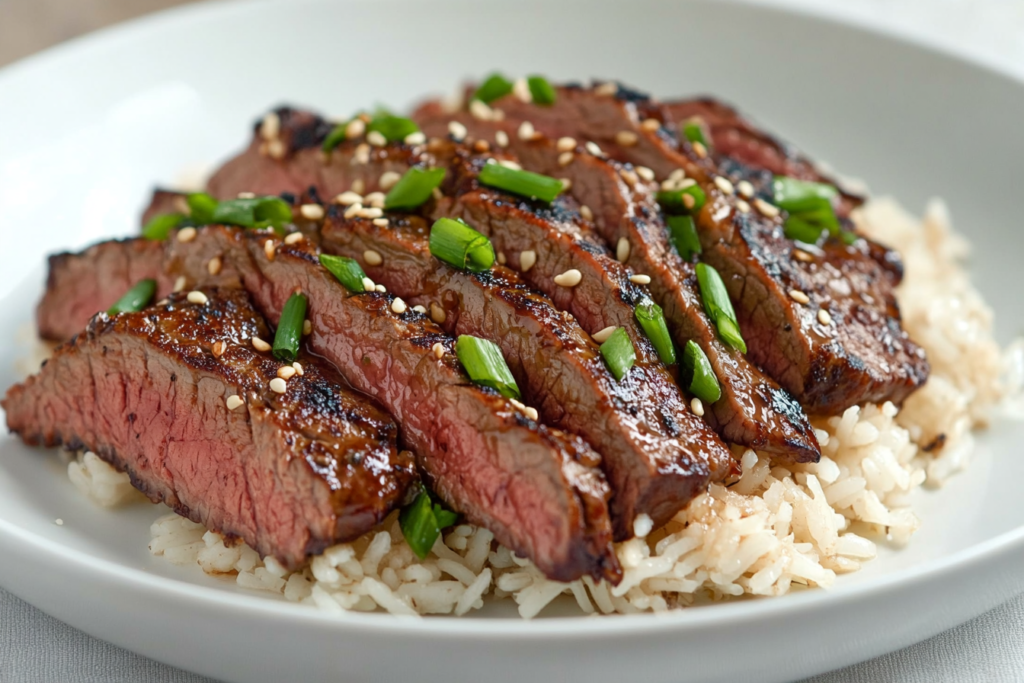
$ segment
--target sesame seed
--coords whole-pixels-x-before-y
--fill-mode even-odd
[[[559,154],[558,159],[558,164],[563,167],[568,165],[573,162],[575,157],[574,153],[570,151],[566,151]]]
[[[536,252],[532,250],[524,250],[520,255],[519,259],[521,272],[527,272],[535,265],[537,258]]]
[[[807,294],[799,290],[794,289],[789,291],[788,294],[791,299],[801,304],[808,304],[810,300]]]
[[[490,151],[490,145],[487,141],[482,139],[477,139],[473,144],[473,148],[475,152],[481,153],[485,153]]]
[[[376,251],[371,249],[368,249],[363,252],[364,261],[369,265],[374,266],[380,265],[383,261],[381,254]]]
[[[572,182],[570,178],[557,178],[563,185],[563,190],[568,191],[572,186]]]
[[[677,168],[670,173],[668,177],[669,180],[677,181],[681,181],[686,177],[685,170],[681,168]]]
[[[793,249],[792,255],[795,259],[806,263],[810,263],[814,261],[814,257],[810,254],[804,251],[797,249]]]
[[[354,162],[358,164],[365,164],[369,163],[370,155],[370,146],[365,143],[361,143],[356,147],[354,155]]]
[[[495,141],[498,146],[503,148],[508,147],[509,143],[509,139],[507,133],[504,131],[500,130],[495,132]]]
[[[505,265],[507,261],[505,254],[501,251],[499,251],[496,256],[497,260],[500,265]]]
[[[821,324],[826,326],[830,326],[833,322],[832,318],[830,314],[826,309],[823,308],[818,310],[817,317]]]
[[[703,417],[705,413],[703,403],[700,398],[694,397],[691,401],[690,406],[693,413],[699,417]]]
[[[380,176],[379,185],[383,190],[388,190],[396,184],[401,179],[401,175],[393,171],[387,171]]]
[[[516,399],[511,399],[510,397],[509,401],[513,406],[522,411],[525,411],[526,405]]]
[[[176,280],[174,285],[173,290],[176,293],[184,290],[187,284],[186,276],[179,276]]]
[[[383,209],[376,207],[369,208],[364,208],[357,212],[357,215],[363,218],[371,219],[375,219],[383,216]]]
[[[282,379],[287,380],[296,374],[295,368],[289,365],[285,365],[280,367],[277,371],[277,376]]]
[[[466,127],[458,121],[450,121],[448,127],[449,133],[454,140],[458,142],[462,142],[468,133]]]
[[[617,94],[618,90],[618,85],[614,82],[606,82],[594,88],[594,93],[598,95],[609,96],[613,96]]]
[[[645,130],[651,132],[655,132],[661,128],[661,122],[654,118],[648,118],[641,123],[641,127]]]
[[[417,131],[407,135],[404,139],[405,144],[412,145],[418,145],[426,143],[426,138],[425,134],[421,131]]]
[[[517,163],[511,160],[503,159],[505,160],[499,160],[497,163],[502,166],[514,170],[522,170],[521,166]]]
[[[427,309],[422,305],[416,305],[412,307],[412,310],[416,312],[424,315],[427,313]]]
[[[730,195],[734,194],[734,186],[728,179],[722,176],[715,176],[714,181],[717,188],[726,195]]]
[[[436,358],[440,359],[444,356],[445,352],[445,347],[439,342],[437,342],[432,345],[432,350]]]
[[[598,331],[591,335],[594,341],[598,343],[603,343],[614,333],[617,328],[616,326],[610,326]]]
[[[749,204],[745,200],[741,199],[737,199],[736,203],[736,207],[738,211],[745,214],[750,212],[751,208]]]
[[[582,273],[576,269],[570,269],[554,277],[555,284],[564,287],[569,287],[569,288],[577,286],[582,281]]]
[[[265,140],[273,140],[280,136],[281,123],[279,115],[275,112],[270,112],[264,116],[260,128],[260,136]]]
[[[515,80],[513,84],[512,91],[516,98],[523,102],[528,103],[533,101],[532,92],[530,91],[527,79],[522,77]]]
[[[226,349],[226,344],[223,340],[219,340],[212,345],[211,352],[213,356],[218,358],[222,356]]]
[[[429,313],[430,317],[436,324],[443,324],[446,320],[446,312],[440,305],[434,302],[430,302]]]
[[[375,284],[373,280],[368,277],[363,277],[362,282],[365,291],[375,291]]]
[[[265,352],[271,350],[271,345],[265,341],[258,337],[253,336],[251,340],[252,346],[258,351]]]
[[[169,303],[169,299],[165,298],[156,303],[155,305],[158,306],[165,306]]]
[[[300,363],[296,361],[292,365],[296,372],[300,376],[304,376],[304,368]]]
[[[706,148],[704,144],[698,141],[692,142],[692,147],[697,156],[702,159],[706,158],[708,153]]]
[[[478,120],[489,121],[493,119],[493,111],[488,105],[481,100],[475,99],[469,103],[469,111],[472,116]]]
[[[386,293],[387,289],[386,288],[383,284],[376,284],[375,287],[375,291],[381,293]]]
[[[194,304],[203,305],[208,302],[208,297],[202,292],[197,290],[193,290],[188,293],[187,297],[187,301]]]
[[[621,168],[619,172],[620,177],[631,187],[635,186],[639,182],[639,178],[636,173],[632,169],[626,168]]]
[[[598,145],[592,141],[588,141],[585,145],[586,150],[591,154],[595,156],[604,156],[604,153]]]
[[[360,195],[365,191],[365,182],[363,178],[358,178],[353,181],[349,190]]]
[[[400,298],[396,297],[392,302],[390,307],[393,312],[397,314],[404,314],[407,310],[407,306],[405,302]]]
[[[528,406],[524,406],[524,412],[528,418],[534,421],[537,421],[539,417],[538,412],[535,408]]]
[[[177,240],[180,242],[186,243],[194,240],[197,234],[196,228],[189,226],[178,231],[177,236]]]
[[[385,201],[385,195],[381,192],[374,192],[367,194],[364,198],[364,203],[375,208],[383,208]]]
[[[300,208],[300,215],[304,218],[315,221],[322,220],[324,216],[324,210],[319,204],[303,204]]]
[[[305,238],[303,233],[297,231],[289,234],[283,240],[285,244],[292,245],[297,243],[301,241]]]
[[[220,257],[216,256],[208,261],[207,265],[207,269],[209,274],[214,276],[218,275],[221,271],[222,267],[222,261]]]
[[[255,193],[249,192],[240,192],[236,195],[238,199],[252,199],[256,197]],[[186,205],[187,208],[187,202]]]
[[[362,119],[356,118],[347,124],[345,131],[345,135],[347,139],[352,139],[360,137],[365,133],[366,127],[365,123]]]
[[[306,319],[303,323],[302,335],[307,336],[312,332],[312,324],[310,320]]]
[[[229,396],[226,400],[226,406],[229,411],[233,411],[244,404],[244,400],[236,394],[236,395]]]
[[[594,217],[591,209],[586,205],[580,205],[580,214],[585,220],[592,221]]]
[[[273,240],[269,239],[264,242],[264,249],[265,255],[268,260],[273,261],[275,257],[276,251],[276,246]]]
[[[345,219],[349,219],[353,218],[363,210],[362,204],[357,202],[350,205],[345,211],[343,215]]]
[[[287,390],[287,383],[283,378],[277,377],[270,381],[269,388],[276,393],[280,394],[284,394]]]
[[[280,160],[285,156],[287,149],[283,141],[279,139],[274,139],[268,143],[267,149],[270,157],[276,160]]]
[[[753,199],[753,202],[755,207],[764,215],[773,218],[779,216],[780,210],[772,204],[760,198]]]
[[[371,145],[378,146],[385,146],[387,143],[387,139],[381,132],[377,131],[371,131],[366,135],[366,139]]]
[[[737,192],[742,196],[749,199],[753,197],[755,193],[755,189],[749,181],[745,180],[742,180],[736,184]]]
[[[616,133],[615,140],[617,144],[628,147],[636,145],[638,141],[638,136],[634,131],[623,130]]]
[[[637,284],[645,285],[650,284],[651,280],[650,276],[643,274],[633,274],[629,279],[632,283]]]
[[[616,247],[616,257],[619,262],[625,262],[629,257],[631,250],[631,245],[627,237],[621,237],[618,241]]]
[[[643,166],[637,166],[636,169],[637,174],[646,182],[653,182],[655,179],[655,174],[653,170],[647,167]]]
[[[387,227],[389,224],[389,219],[382,217],[372,219],[372,223],[376,226],[381,227]]]
[[[562,137],[557,140],[556,149],[560,152],[574,151],[577,146],[577,141],[571,137]]]
[[[695,205],[695,198],[690,194],[682,194],[681,200],[685,208],[689,209],[693,209]]]
[[[347,191],[338,195],[335,199],[335,203],[346,206],[359,203],[363,201],[362,195],[352,191]]]

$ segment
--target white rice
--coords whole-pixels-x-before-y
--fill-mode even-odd
[[[911,493],[924,484],[936,486],[969,463],[973,428],[986,426],[1004,397],[1020,394],[1024,353],[1018,345],[1003,355],[991,334],[992,313],[972,287],[963,265],[967,243],[952,232],[944,207],[935,201],[919,222],[890,200],[878,200],[860,210],[857,221],[863,231],[898,249],[906,262],[906,277],[898,292],[907,330],[927,350],[933,371],[927,385],[907,401],[901,414],[891,403],[850,408],[843,415],[817,420],[814,425],[824,455],[816,465],[781,466],[750,450],[741,455],[743,476],[731,486],[714,485],[661,529],[651,530],[650,520],[640,516],[634,525],[639,537],[617,545],[616,551],[626,575],[616,587],[586,579],[566,584],[547,580],[531,563],[497,544],[488,530],[464,524],[448,530],[425,561],[418,560],[403,539],[396,517],[353,543],[335,545],[298,572],[288,573],[272,558],[262,559],[244,543],[226,547],[222,536],[170,513],[152,524],[151,552],[179,565],[196,564],[209,574],[231,577],[242,587],[271,593],[330,612],[382,610],[401,615],[464,614],[493,599],[512,598],[522,618],[533,618],[559,595],[570,595],[584,613],[626,613],[656,611],[732,597],[782,595],[796,586],[830,587],[839,573],[855,571],[876,555],[876,541],[905,544],[921,524],[911,508]],[[81,489],[103,502],[119,498],[112,479],[128,480],[89,453],[68,471]],[[918,447],[933,443],[943,433],[945,444],[929,454]]]

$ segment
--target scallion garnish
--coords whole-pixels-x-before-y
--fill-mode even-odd
[[[670,239],[681,257],[687,262],[691,262],[694,255],[699,255],[702,251],[694,220],[690,215],[668,216],[667,223],[669,230]]]
[[[441,168],[424,169],[415,167],[409,169],[395,185],[390,189],[385,198],[384,209],[389,210],[410,210],[418,207],[427,201],[431,196],[434,189],[440,185],[445,176],[445,169]]]
[[[507,398],[520,399],[521,394],[498,345],[488,340],[466,335],[459,335],[455,348],[457,357],[469,376],[474,382],[494,389]]]
[[[775,176],[773,180],[774,203],[789,214],[784,223],[784,233],[789,238],[812,244],[817,243],[825,231],[849,244],[856,240],[856,234],[842,229],[834,211],[832,203],[839,195],[838,189],[832,185],[782,176]]]
[[[371,120],[367,127],[367,132],[371,132],[375,131],[381,133],[388,142],[395,142],[404,140],[405,137],[420,130],[416,123],[410,119],[393,115],[389,113],[380,113]]]
[[[700,292],[706,313],[715,324],[720,336],[725,343],[745,354],[747,349],[739,329],[735,312],[721,276],[716,269],[705,263],[697,263],[696,270]]]
[[[556,97],[555,89],[547,79],[541,76],[536,75],[528,77],[527,82],[531,95],[534,104],[543,105],[550,105],[554,104]]]
[[[421,487],[420,491],[413,503],[402,510],[399,517],[400,527],[407,542],[415,554],[421,559],[425,559],[432,549],[442,530],[454,524],[458,518],[457,514],[447,509],[440,502],[435,502],[427,491]]]
[[[481,184],[502,190],[531,199],[550,203],[564,190],[564,183],[560,180],[548,176],[521,170],[509,168],[497,163],[487,163],[479,173],[478,179]]]
[[[494,73],[487,78],[478,88],[474,94],[472,99],[478,99],[488,104],[512,92],[514,84],[499,73]]]
[[[694,184],[678,190],[664,190],[657,193],[656,198],[666,211],[674,213],[686,213],[695,214],[702,208],[706,201],[706,194],[698,185]]]
[[[362,293],[366,291],[363,281],[367,276],[357,261],[351,258],[325,254],[320,254],[319,259],[322,265],[342,284],[353,293]]]
[[[666,364],[671,365],[676,363],[676,351],[664,317],[662,308],[648,299],[640,303],[636,308],[635,315],[644,331],[654,346],[661,360]]]
[[[330,153],[336,147],[346,140],[347,134],[347,127],[351,121],[347,121],[336,125],[326,137],[323,142],[321,147],[323,152]]]
[[[142,236],[147,239],[157,241],[162,241],[168,238],[170,232],[184,221],[186,217],[182,214],[178,213],[170,213],[156,216],[146,223],[141,232]]]
[[[307,297],[301,293],[293,293],[283,307],[275,337],[272,350],[273,355],[280,360],[287,362],[294,362],[298,354],[299,346],[302,334],[308,302]]]
[[[837,188],[828,184],[809,181],[783,176],[774,176],[773,183],[774,202],[778,207],[787,211],[797,211],[801,210],[800,202],[816,198],[831,200],[837,198],[839,194]]]
[[[617,381],[621,381],[633,366],[636,359],[635,349],[625,329],[619,326],[600,346],[600,352],[607,366]]]
[[[154,296],[156,289],[156,281],[153,279],[143,279],[130,288],[124,295],[107,310],[107,314],[112,316],[124,312],[136,312],[141,310],[147,306]]]
[[[189,208],[189,216],[192,221],[199,225],[205,225],[213,223],[213,217],[218,205],[218,201],[207,193],[192,193],[187,196],[186,200]]]
[[[491,269],[495,260],[495,251],[489,239],[459,219],[439,218],[432,226],[429,238],[429,249],[435,257],[461,270],[468,270],[474,272],[481,272]]]
[[[694,341],[690,339],[684,347],[683,360],[684,381],[689,380],[688,390],[704,402],[715,403],[721,396],[721,387],[705,353]]]
[[[187,200],[190,210],[189,220],[196,225],[222,224],[259,229],[270,227],[279,232],[284,226],[292,221],[292,214],[290,205],[279,197],[267,196],[218,201],[206,193],[193,193],[188,195]]]
[[[683,135],[690,143],[699,142],[707,148],[710,148],[709,136],[706,127],[706,123],[700,117],[695,117],[687,120],[683,124]]]

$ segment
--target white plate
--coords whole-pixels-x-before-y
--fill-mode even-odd
[[[947,196],[955,217],[977,246],[976,280],[997,311],[1002,341],[1021,331],[1018,263],[1024,242],[1016,210],[1019,161],[1024,155],[1024,88],[1011,76],[883,33],[763,6],[650,0],[580,4],[534,2],[281,2],[214,4],[171,12],[58,48],[0,72],[0,274],[0,328],[9,333],[29,320],[41,286],[44,253],[131,231],[152,183],[174,183],[182,169],[215,162],[245,141],[252,118],[271,104],[287,100],[340,114],[377,101],[400,107],[431,90],[449,89],[460,79],[498,66],[512,73],[543,72],[557,79],[615,76],[663,96],[708,91],[732,100],[821,158],[918,208],[932,193]],[[923,528],[905,551],[885,551],[861,573],[841,577],[834,589],[699,608],[658,616],[519,620],[495,618],[408,620],[381,614],[335,616],[232,589],[231,585],[150,557],[146,549],[152,507],[110,513],[93,508],[74,492],[54,457],[24,448],[6,436],[0,443],[0,584],[51,614],[91,634],[165,662],[218,678],[244,681],[433,679],[642,681],[782,681],[832,669],[918,641],[987,610],[1024,587],[1024,510],[1019,488],[1024,469],[1018,450],[1024,428],[1002,423],[981,438],[977,461],[943,490],[919,495]],[[9,344],[0,348],[0,387],[13,382],[13,360],[25,351]]]

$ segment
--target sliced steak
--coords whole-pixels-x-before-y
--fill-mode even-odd
[[[373,527],[400,503],[416,472],[412,454],[397,448],[397,427],[387,414],[369,400],[349,390],[335,370],[313,356],[301,355],[302,374],[291,376],[282,395],[268,388],[283,363],[252,348],[253,337],[270,338],[269,330],[243,291],[206,289],[206,303],[189,303],[184,293],[172,295],[167,302],[137,313],[97,314],[81,334],[58,348],[39,374],[10,389],[2,403],[9,427],[31,445],[85,447],[130,475],[132,482],[155,502],[165,502],[182,515],[218,531],[241,538],[264,556],[271,555],[292,570],[333,543],[355,539]]]
[[[851,246],[830,238],[811,259],[782,233],[782,219],[774,208],[755,201],[752,205],[736,196],[730,182],[719,174],[712,157],[675,137],[668,110],[643,95],[610,83],[593,89],[560,87],[553,106],[535,106],[508,95],[492,104],[514,130],[528,120],[532,128],[551,138],[567,136],[599,145],[591,151],[651,169],[660,179],[681,168],[704,189],[708,201],[697,217],[704,259],[719,270],[734,301],[751,359],[797,398],[810,413],[835,413],[856,404],[889,400],[899,403],[926,380],[929,369],[922,350],[901,329],[893,288],[900,276],[899,256],[862,238]],[[427,118],[444,119],[440,106],[427,104],[416,115],[423,126]]]
[[[657,393],[660,381],[650,381],[645,372],[632,372],[619,382],[607,371],[597,346],[570,316],[558,312],[548,298],[526,287],[513,271],[499,266],[486,273],[459,272],[431,256],[428,241],[430,223],[417,216],[389,215],[389,226],[379,226],[366,219],[328,219],[322,230],[322,249],[366,262],[364,255],[370,249],[383,257],[379,265],[365,265],[368,275],[397,295],[428,308],[434,320],[452,335],[466,334],[487,338],[499,344],[518,384],[545,421],[587,439],[599,453],[614,496],[610,503],[617,539],[632,537],[633,520],[640,514],[647,514],[658,528],[706,488],[710,475],[719,480],[732,469],[732,455],[707,426],[685,408],[677,392]]]

